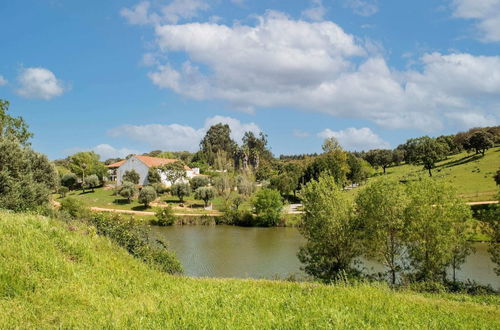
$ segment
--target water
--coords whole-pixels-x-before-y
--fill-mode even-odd
[[[173,226],[171,227],[153,227],[151,236],[168,242],[171,249],[175,251],[184,267],[186,275],[198,277],[264,278],[284,278],[291,275],[300,276],[304,275],[300,269],[301,265],[296,256],[300,245],[305,241],[296,228],[251,228],[228,226]],[[457,278],[461,280],[472,279],[481,284],[489,284],[498,289],[500,288],[500,277],[496,276],[493,270],[494,266],[489,257],[486,243],[475,243],[476,252],[468,257],[461,270],[457,271]],[[380,271],[384,269],[374,261],[365,262],[365,267],[374,271]]]

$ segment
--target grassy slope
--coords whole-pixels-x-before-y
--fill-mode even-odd
[[[0,313],[0,328],[97,327],[144,328],[267,328],[272,327],[287,328],[366,327],[401,328],[500,328],[499,297],[481,297],[424,295],[408,292],[395,293],[386,288],[363,285],[348,288],[309,284],[246,280],[198,279],[169,276],[153,271],[115,246],[106,239],[93,235],[90,229],[73,227],[43,217],[0,213],[0,310],[5,312]]]

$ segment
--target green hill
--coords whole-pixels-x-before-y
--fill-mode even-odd
[[[33,215],[0,212],[0,322],[0,328],[245,328],[368,328],[500,328],[500,302],[498,296],[424,295],[407,291],[395,292],[383,286],[355,285],[347,287],[305,283],[220,279],[198,279],[166,275],[151,269],[106,239],[95,235],[91,228]]]
[[[432,171],[435,178],[448,183],[455,187],[460,195],[467,201],[484,201],[495,200],[498,190],[492,176],[500,169],[500,146],[487,151],[484,157],[474,154],[462,153],[450,156],[445,160],[438,163],[436,168]],[[394,166],[387,169],[387,175],[396,177],[400,180],[410,180],[418,178],[420,176],[428,176],[428,173],[422,166],[406,165]]]

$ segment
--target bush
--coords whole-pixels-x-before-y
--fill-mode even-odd
[[[184,197],[189,195],[191,192],[190,185],[186,183],[179,183],[171,186],[171,193],[179,198],[180,202],[183,203],[184,201]]]
[[[152,187],[153,187],[157,194],[158,195],[165,193],[167,190],[165,186],[161,183],[154,183],[149,185]]]
[[[283,206],[283,204],[280,193],[278,191],[270,189],[262,189],[254,195],[252,202],[257,218],[259,225],[266,226],[274,226],[278,225],[280,221],[280,217]]]
[[[199,188],[204,187],[209,185],[209,181],[208,177],[202,176],[196,176],[191,179],[190,184],[193,191],[195,191]]]
[[[118,191],[119,195],[127,199],[127,200],[130,204],[132,197],[137,193],[137,189],[135,185],[133,183],[125,181],[118,189]]]
[[[148,207],[151,202],[155,200],[158,197],[154,188],[150,186],[145,186],[140,191],[138,200],[140,204],[141,202],[146,207]]]
[[[64,212],[68,214],[72,217],[75,218],[82,219],[88,216],[89,216],[90,210],[84,206],[83,202],[77,199],[72,197],[69,197],[62,200],[61,204],[60,211]]]
[[[92,191],[93,193],[94,191],[94,189],[100,185],[100,181],[97,175],[93,174],[86,177],[85,176],[84,184],[85,188],[91,189]]]
[[[174,224],[176,219],[174,212],[171,206],[169,205],[165,207],[158,208],[155,214],[156,215],[156,219],[153,223],[156,225],[161,226],[170,226]]]
[[[148,183],[151,184],[156,184],[161,183],[161,176],[159,172],[158,168],[154,167],[150,167],[148,171]]]
[[[61,179],[61,185],[68,188],[70,190],[74,189],[75,188],[78,181],[76,174],[72,173],[68,173],[64,175],[63,175]]]
[[[214,190],[210,187],[199,187],[195,192],[194,196],[196,199],[203,200],[205,204],[205,207],[207,207],[210,200],[214,198],[215,194]]]
[[[124,176],[123,174],[122,181],[123,183],[128,182],[130,182],[134,184],[139,184],[140,177],[139,173],[132,169],[133,170],[129,170],[125,171]]]
[[[59,187],[58,192],[59,193],[61,198],[65,198],[67,193],[69,192],[69,191],[68,187],[64,186],[60,186],[62,187]]]

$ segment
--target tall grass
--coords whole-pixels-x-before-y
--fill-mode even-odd
[[[34,215],[0,212],[0,328],[231,328],[278,328],[282,329],[311,328],[464,328],[492,329],[500,328],[500,297],[477,297],[454,295],[417,294],[409,291],[395,292],[384,286],[366,284],[329,286],[311,283],[296,283],[248,280],[216,279],[197,279],[168,275],[149,267],[106,238],[97,235],[91,226],[69,224]]]

